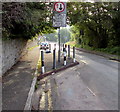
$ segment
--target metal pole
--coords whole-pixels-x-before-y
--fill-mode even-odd
[[[51,44],[49,44],[49,49],[51,52]]]
[[[64,66],[66,66],[66,50],[67,49],[63,48],[64,54]]]
[[[68,58],[70,58],[70,45],[68,45]]]
[[[56,69],[56,50],[54,48],[53,53],[53,69]]]
[[[41,62],[42,70],[42,74],[45,73],[44,62],[44,54],[42,50],[41,52]]]
[[[75,47],[73,47],[73,62],[75,62]]]
[[[58,34],[59,44],[58,57],[58,62],[60,62],[60,26],[58,29]]]

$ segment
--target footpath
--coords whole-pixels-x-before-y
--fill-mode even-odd
[[[33,77],[34,74],[36,69],[36,65],[38,61],[39,55],[39,49],[40,48],[36,47],[35,48],[28,50],[27,54],[22,57],[10,70],[8,70],[3,77],[2,90],[2,110],[23,110],[26,102],[31,85]],[[36,40],[35,42],[31,42],[31,46],[30,44],[29,47],[36,46],[37,44]]]
[[[40,58],[40,50],[38,46],[36,46],[38,42],[34,41],[29,45],[28,45],[30,48],[22,58],[9,70],[5,73],[3,77],[2,92],[3,96],[2,97],[2,110],[24,110],[32,108],[31,105],[31,99],[33,95],[31,91],[32,90],[33,92],[34,88],[33,90],[34,86],[36,89],[36,81],[34,81],[36,74],[37,65],[38,61]],[[64,61],[63,60],[63,55],[61,58],[61,63],[58,63],[58,54],[56,50],[56,69],[53,69],[53,53],[45,53],[45,51],[44,50],[45,62],[45,74],[40,75],[41,69],[40,67],[38,71],[37,69],[37,73],[41,76],[43,77],[40,78],[45,78],[41,75],[45,75],[46,78],[46,72],[47,73],[48,73],[47,75],[51,75],[51,71],[53,71],[55,75],[56,72],[64,70],[69,67],[71,67],[71,62],[73,67],[74,66],[79,63],[73,63],[73,59],[71,58],[67,59],[67,66],[63,66]],[[58,71],[56,71],[57,69]],[[36,104],[36,101],[35,102]]]

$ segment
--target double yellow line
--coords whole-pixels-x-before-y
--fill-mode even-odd
[[[37,68],[38,73],[39,71],[38,76],[40,75],[41,65],[41,55],[40,55],[38,60],[37,67]]]

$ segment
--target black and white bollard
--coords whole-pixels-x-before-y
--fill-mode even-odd
[[[70,58],[70,45],[68,45],[68,58]]]
[[[42,50],[41,53],[41,62],[42,70],[42,74],[46,73],[45,72],[44,61],[44,54]]]
[[[64,48],[64,43],[63,45],[63,50]]]
[[[73,47],[73,61],[75,64],[76,59],[75,61],[75,47]]]
[[[66,55],[67,57],[67,45],[65,43],[65,47]]]
[[[53,69],[56,69],[56,50],[54,48],[53,53]]]
[[[54,48],[56,51],[56,44],[54,44]]]
[[[66,66],[66,49],[65,48],[63,49],[64,53],[64,66]]]
[[[51,51],[51,44],[49,44],[49,51]]]

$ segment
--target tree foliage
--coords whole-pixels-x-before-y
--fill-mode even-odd
[[[72,37],[73,41],[74,39],[80,44],[82,44],[90,46],[96,48],[105,48],[111,46],[116,46],[120,45],[120,37],[119,39],[120,32],[120,2],[114,2],[116,3],[108,2],[103,3],[105,2],[98,3],[100,2],[92,3],[81,3],[75,2],[73,3],[68,3],[68,15],[69,23],[73,26],[71,30],[73,34],[72,33]],[[84,35],[81,35],[80,32],[82,30],[84,31]]]
[[[60,31],[60,39],[62,40],[59,40],[63,43],[64,43],[68,42],[70,39],[70,33],[69,29],[65,28],[61,28]],[[54,32],[56,33],[46,34],[45,33],[46,38],[48,41],[52,41],[57,42],[58,40],[58,31]]]
[[[50,33],[54,30],[53,29],[51,21],[51,8],[51,3],[46,3],[42,2],[36,3],[38,2],[28,2],[24,3],[18,2],[20,3],[11,2],[9,3],[3,3],[3,10],[2,19],[3,27],[2,32],[3,30],[3,37],[16,38],[21,37],[27,39],[34,37],[36,34],[45,33]]]
[[[55,33],[45,34],[43,35],[45,36],[47,41],[50,41],[57,42],[58,38],[58,36],[57,32],[53,32]]]

